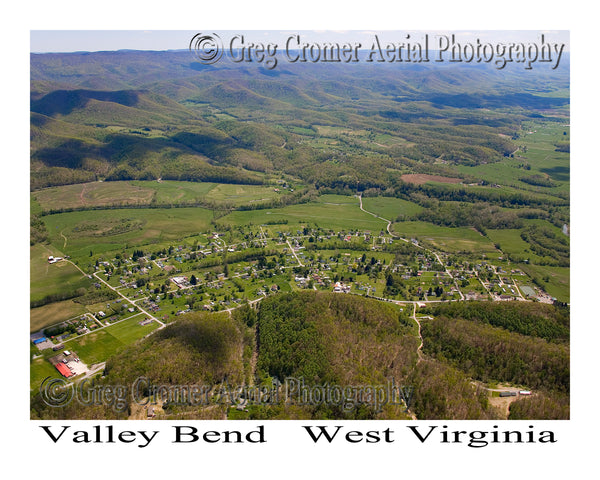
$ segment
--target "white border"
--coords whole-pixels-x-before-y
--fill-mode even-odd
[[[5,320],[27,326],[28,286],[28,245],[29,116],[26,108],[29,96],[29,31],[39,29],[140,29],[233,30],[237,29],[418,30],[430,31],[480,29],[571,30],[573,152],[571,163],[572,189],[572,421],[549,423],[560,442],[554,445],[492,445],[477,450],[462,445],[418,444],[404,434],[392,445],[311,445],[298,424],[315,424],[319,422],[267,422],[269,435],[274,436],[267,445],[171,445],[163,441],[143,450],[129,445],[71,446],[56,448],[34,422],[29,421],[27,368],[20,339],[28,337],[18,329],[10,340],[8,364],[3,408],[6,427],[1,433],[6,460],[21,471],[104,479],[109,473],[154,479],[167,475],[235,477],[292,476],[336,477],[387,474],[399,477],[412,476],[455,478],[505,478],[517,475],[539,478],[565,478],[592,465],[596,421],[594,403],[598,396],[597,376],[593,370],[597,324],[594,306],[596,258],[595,236],[597,161],[594,149],[598,133],[593,111],[597,81],[592,72],[596,62],[596,26],[591,24],[591,6],[585,11],[559,1],[450,2],[373,2],[363,3],[310,1],[294,2],[231,2],[208,5],[204,2],[127,2],[122,1],[84,2],[71,0],[59,2],[32,1],[7,8],[2,36],[6,63],[2,72],[5,103],[2,117],[5,173],[3,195],[5,230],[1,252],[5,253],[3,284],[4,300],[12,305],[5,312]],[[360,422],[360,429],[406,429],[405,422]],[[419,422],[425,425],[453,425],[465,430],[485,429],[483,421],[473,422]],[[157,422],[116,422],[117,429],[157,429]],[[249,422],[228,422],[217,425],[219,429],[250,428]],[[62,422],[79,429],[103,422]],[[170,422],[160,422],[161,435],[168,439]],[[545,422],[532,422],[539,431]]]

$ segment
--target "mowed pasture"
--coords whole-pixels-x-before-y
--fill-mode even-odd
[[[141,314],[107,327],[101,329],[95,330],[88,334],[64,342],[65,347],[76,352],[88,367],[95,363],[104,361],[132,342],[143,337],[154,330],[159,327],[158,323],[154,322],[144,326],[137,324],[144,318]]]
[[[34,392],[38,392],[43,381],[47,377],[60,377],[59,373],[53,365],[49,362],[45,356],[41,356],[31,360],[30,366],[30,389]]]
[[[113,182],[95,182],[46,188],[32,193],[32,201],[39,203],[43,211],[70,209],[80,209],[116,206],[147,205],[153,204],[164,205],[172,205],[208,202],[237,205],[271,200],[280,195],[272,186],[228,184],[219,184],[207,182],[163,181],[115,181]]]
[[[491,241],[472,228],[464,227],[455,228],[439,226],[425,222],[413,221],[407,221],[405,222],[393,223],[392,228],[393,232],[405,238],[414,238],[432,245],[435,248],[439,250],[452,253],[459,252],[465,252],[479,254],[495,254],[499,253],[494,246]]]
[[[393,221],[400,216],[405,218],[420,212],[422,207],[410,201],[392,197],[362,197],[363,208],[368,211],[376,214],[391,221]]]
[[[207,209],[196,207],[188,208],[120,209],[81,211],[63,213],[42,217],[49,232],[51,244],[69,255],[80,258],[89,255],[90,251],[96,254],[141,245],[172,241],[207,230],[214,214]]]
[[[153,197],[155,190],[151,188],[135,185],[131,182],[95,182],[46,188],[32,193],[32,197],[39,203],[44,211],[66,209],[99,207],[103,206],[149,204]]]
[[[385,230],[386,222],[360,210],[358,200],[352,203],[328,202],[324,203],[316,202],[287,206],[283,208],[246,211],[235,211],[219,219],[217,223],[222,226],[229,225],[233,226],[254,224],[259,225],[288,220],[286,224],[276,225],[277,230],[284,231],[295,230],[299,225],[308,226],[308,225],[338,231],[345,231],[358,229],[376,231]],[[352,197],[341,197],[350,199]]]
[[[63,301],[50,303],[42,306],[30,309],[30,331],[35,332],[41,329],[61,322],[67,320],[78,317],[89,310],[85,306],[72,300],[65,300]]]
[[[83,288],[88,288],[92,282],[70,263],[66,261],[61,261],[50,265],[47,260],[49,255],[62,256],[58,250],[54,249],[39,244],[34,246],[30,247],[30,301],[38,301],[50,295],[58,294]]]
[[[491,241],[499,245],[501,250],[506,253],[512,255],[520,255],[530,259],[531,260],[539,260],[539,258],[529,250],[530,245],[521,238],[522,229],[488,229],[487,234]]]

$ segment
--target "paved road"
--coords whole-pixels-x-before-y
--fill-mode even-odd
[[[296,259],[299,265],[299,266],[303,267],[304,266],[295,252],[288,239],[288,240],[286,240],[289,247],[292,253]]]
[[[135,304],[135,302],[127,297],[103,279],[99,277],[97,271],[93,275],[94,277],[103,283],[109,288],[119,295],[119,296],[123,298],[132,304],[136,305],[139,310],[150,318],[157,322],[160,326],[159,329],[164,328],[166,324],[148,312],[140,306]]]
[[[466,299],[465,298],[458,285],[456,279],[452,275],[446,266],[441,260],[439,256],[436,252],[426,249],[423,247],[418,245],[414,245],[434,255],[439,263],[445,268],[445,271],[452,280],[462,300]],[[387,222],[387,232],[392,236],[408,242],[408,240],[400,237],[391,232],[391,221],[375,214],[364,209],[362,203],[362,194],[359,194],[358,196],[360,204],[360,209],[364,212],[369,214],[386,222]]]

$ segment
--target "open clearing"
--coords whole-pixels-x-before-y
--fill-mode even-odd
[[[237,211],[219,219],[218,223],[222,225],[237,225],[262,224],[288,220],[288,225],[277,225],[278,230],[285,231],[296,225],[318,225],[319,227],[340,230],[364,229],[376,231],[385,230],[387,224],[382,220],[378,219],[360,210],[358,201],[354,199],[353,203],[344,203],[338,204],[331,201],[331,203],[319,203],[315,202],[293,205],[278,209],[246,211]]]
[[[49,255],[57,255],[57,250],[50,250],[40,244],[30,247],[30,273],[31,277],[30,286],[30,300],[33,302],[40,300],[50,295],[63,293],[66,291],[73,291],[79,288],[87,288],[91,285],[91,281],[86,277],[70,263],[65,261],[61,261],[54,264],[49,264],[47,260]]]
[[[423,222],[408,221],[408,222],[393,223],[392,227],[393,231],[406,238],[415,238],[421,241],[425,241],[438,249],[449,252],[459,252],[495,254],[498,252],[490,241],[479,233],[470,228],[466,227],[453,228],[439,226]]]
[[[420,185],[428,182],[449,183],[454,184],[461,183],[463,179],[441,176],[437,175],[421,174],[406,174],[401,176],[401,179],[406,182]]]
[[[206,230],[209,226],[213,215],[211,211],[198,207],[194,208],[150,209],[122,209],[69,212],[44,217],[50,236],[51,243],[60,247],[69,255],[81,257],[87,255],[91,251],[98,253],[121,249],[125,245],[141,245],[179,239]]]
[[[159,181],[112,181],[110,182],[98,182],[52,187],[37,191],[32,194],[32,200],[38,203],[43,211],[67,209],[93,208],[107,206],[148,205],[155,203],[161,205],[172,205],[196,203],[206,201],[238,205],[275,199],[279,194],[271,186],[255,185],[221,184],[206,182]]]
[[[400,216],[410,216],[420,212],[423,208],[415,203],[402,199],[391,197],[362,197],[363,208],[368,211],[387,219],[393,221]]]
[[[144,326],[137,325],[138,322],[142,320],[143,316],[137,315],[136,316],[125,320],[100,330],[96,330],[86,335],[64,342],[66,347],[77,352],[80,358],[88,365],[104,361],[125,346],[155,330],[159,326],[156,321]]]
[[[86,312],[87,310],[84,305],[77,303],[72,300],[66,300],[64,301],[51,303],[40,307],[30,309],[30,331],[33,332],[37,331],[43,328],[78,316]]]

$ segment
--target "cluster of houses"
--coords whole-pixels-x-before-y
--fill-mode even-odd
[[[347,285],[341,282],[336,282],[333,288],[333,292],[340,293],[349,293],[351,289],[351,285]]]

